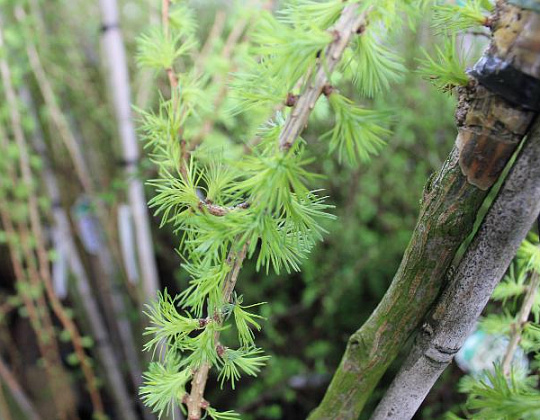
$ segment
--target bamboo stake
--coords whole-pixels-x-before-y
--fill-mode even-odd
[[[413,348],[386,394],[370,420],[407,420],[411,419],[440,375],[452,360],[476,324],[495,287],[506,271],[521,244],[540,212],[540,120],[533,129],[518,158],[472,242],[461,261],[449,285],[424,323]]]
[[[139,150],[131,110],[131,96],[128,71],[124,45],[119,25],[118,7],[116,0],[100,0],[100,6],[104,31],[103,36],[103,42],[108,60],[109,86],[113,94],[113,102],[118,123],[123,152],[126,176],[128,180],[128,196],[135,226],[137,250],[142,278],[142,282],[144,297],[143,302],[154,298],[159,288],[159,283],[157,269],[154,257],[153,244],[143,184],[137,177],[136,172],[139,159]]]

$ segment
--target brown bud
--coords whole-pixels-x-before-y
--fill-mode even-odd
[[[285,106],[290,107],[294,107],[298,101],[299,95],[295,95],[290,92],[287,95],[286,101],[285,102]]]

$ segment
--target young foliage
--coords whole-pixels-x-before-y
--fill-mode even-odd
[[[300,78],[307,73],[308,69],[312,68],[325,49],[332,40],[332,36],[329,32],[320,29],[313,25],[307,30],[303,27],[294,27],[280,22],[269,13],[263,13],[256,25],[256,30],[253,35],[253,40],[257,45],[254,52],[259,55],[270,59],[268,73],[279,79],[290,90]]]
[[[487,19],[486,12],[491,11],[492,7],[491,2],[484,0],[469,0],[458,4],[444,4],[435,7],[434,22],[434,26],[442,31],[457,32],[487,24]]]
[[[152,338],[145,344],[144,349],[147,351],[152,350],[155,352],[158,347],[165,344],[169,347],[175,348],[177,347],[181,348],[189,334],[200,327],[200,322],[196,319],[194,319],[189,316],[181,316],[176,309],[177,305],[178,297],[173,299],[165,290],[162,294],[158,294],[158,299],[147,307],[147,311],[145,313],[149,319],[151,325],[149,326],[144,334],[148,335]]]
[[[443,47],[435,46],[435,56],[432,56],[423,50],[425,58],[418,61],[420,65],[418,71],[421,74],[436,87],[443,92],[449,92],[457,86],[464,86],[468,84],[469,79],[465,71],[465,67],[464,60],[458,56],[456,45],[456,37],[445,40]]]
[[[360,161],[364,163],[369,161],[372,156],[377,154],[385,144],[383,139],[390,132],[379,124],[386,118],[385,114],[378,111],[361,108],[355,105],[352,101],[341,95],[333,92],[327,97],[335,116],[335,124],[332,130],[321,137],[324,140],[329,140],[329,148],[331,153],[337,150],[340,162],[345,157],[350,164],[355,165]]]
[[[391,83],[401,80],[402,76],[405,71],[401,57],[387,48],[381,41],[381,35],[378,35],[373,28],[369,27],[354,41],[351,68],[353,76],[353,81],[363,95],[368,97],[372,97],[383,90],[388,89]]]
[[[312,0],[294,0],[286,4],[283,10],[279,11],[280,20],[285,23],[298,27],[305,27],[308,29],[313,26],[319,29],[327,29],[337,20],[345,5],[342,0],[331,0],[323,2]]]
[[[263,351],[261,349],[253,347],[246,347],[236,350],[228,349],[224,350],[221,360],[222,365],[219,377],[222,387],[223,387],[224,382],[230,382],[233,389],[235,388],[235,383],[241,378],[241,372],[247,375],[256,376],[269,358],[269,356],[263,355]]]
[[[173,409],[182,399],[186,392],[185,388],[191,378],[192,374],[191,369],[188,368],[182,369],[178,360],[171,357],[169,357],[165,363],[156,362],[152,362],[143,376],[143,385],[140,390],[141,397],[145,404],[158,414],[160,418],[163,414],[168,415]]]
[[[243,297],[233,292],[244,258],[253,259],[257,270],[281,272],[299,271],[302,262],[325,233],[324,222],[333,217],[324,195],[312,187],[321,177],[308,169],[315,159],[309,156],[304,140],[294,138],[287,150],[280,148],[280,136],[291,113],[278,107],[307,92],[314,81],[314,74],[326,65],[331,45],[339,42],[342,35],[332,27],[349,4],[338,0],[324,1],[294,0],[276,17],[264,11],[253,23],[248,39],[251,45],[242,49],[233,81],[228,83],[232,100],[227,105],[232,112],[228,124],[248,125],[262,117],[268,122],[255,130],[250,125],[246,131],[250,137],[255,131],[256,139],[250,142],[249,153],[228,155],[235,139],[229,139],[219,147],[190,150],[189,146],[215,105],[215,75],[196,66],[195,20],[185,7],[173,6],[164,28],[152,31],[139,39],[139,64],[166,71],[171,85],[171,99],[160,98],[158,113],[140,111],[141,126],[151,158],[158,165],[159,177],[149,182],[157,193],[149,203],[164,224],[171,224],[180,237],[179,252],[184,260],[183,268],[189,276],[188,286],[178,297],[172,298],[165,292],[148,310],[151,325],[146,332],[150,338],[145,348],[149,350],[167,344],[166,364],[153,364],[141,391],[147,404],[161,415],[172,404],[192,399],[198,386],[205,383],[208,370],[215,368],[222,386],[229,381],[233,389],[242,375],[256,376],[269,358],[255,344],[255,331],[260,331],[263,318],[254,311],[259,304],[243,304]],[[388,131],[383,127],[384,113],[359,107],[332,88],[328,100],[335,115],[335,125],[327,135],[330,149],[353,164],[367,161],[381,149]],[[345,45],[355,57],[343,65],[342,72],[359,71],[357,84],[365,95],[372,96],[397,80],[403,69],[400,58],[382,45],[374,30],[387,22],[385,14],[376,12],[369,28],[349,28],[347,33],[361,39]],[[219,412],[205,402],[203,407],[208,417],[225,420],[238,418],[235,412]],[[387,12],[396,14],[403,9],[385,1]],[[186,381],[191,381],[191,397],[184,399]],[[221,335],[229,327],[235,334]],[[176,74],[179,68],[187,69],[183,74]]]
[[[472,410],[476,410],[472,418],[476,420],[506,420],[513,419],[530,420],[537,419],[540,415],[540,392],[534,387],[522,380],[518,380],[513,374],[509,380],[503,373],[501,367],[496,367],[493,373],[490,372],[486,373],[486,378],[473,384],[469,391],[470,395],[466,405]]]
[[[181,42],[182,33],[178,32],[175,36],[171,37],[165,36],[160,27],[154,27],[145,34],[139,37],[137,58],[139,65],[157,70],[162,70],[172,68],[174,62],[180,57],[190,52],[196,47],[196,43],[194,39],[190,37],[187,42]]]

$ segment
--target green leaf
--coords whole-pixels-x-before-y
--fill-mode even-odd
[[[350,71],[353,76],[353,81],[360,90],[362,94],[368,97],[372,97],[377,93],[389,88],[391,83],[401,80],[406,69],[403,65],[401,57],[396,54],[383,45],[378,34],[372,29],[369,26],[364,33],[354,39],[352,46],[353,52],[352,60],[350,64]]]
[[[369,161],[372,155],[376,155],[382,148],[385,144],[383,138],[389,134],[388,130],[382,127],[381,123],[387,118],[387,114],[378,111],[361,108],[357,106],[349,99],[333,91],[327,98],[335,114],[335,123],[333,129],[320,138],[324,140],[329,140],[329,148],[330,152],[338,151],[339,160],[342,161],[345,157],[350,164],[355,165],[360,161],[365,163]]]
[[[263,13],[261,19],[257,21],[256,29],[252,36],[254,42],[259,45],[254,49],[256,53],[268,58],[268,72],[281,80],[281,81],[289,90],[297,83],[298,79],[306,74],[308,69],[315,65],[318,56],[323,55],[326,48],[332,41],[332,35],[326,31],[313,27],[308,31],[303,28],[297,29],[281,23],[268,13]]]
[[[457,52],[455,37],[451,37],[445,40],[443,47],[436,46],[435,56],[431,56],[423,49],[425,59],[418,60],[420,65],[418,71],[425,79],[429,81],[440,90],[444,92],[450,92],[455,86],[464,86],[468,84],[469,79],[465,71],[465,67],[464,60],[460,58]]]
[[[169,358],[165,364],[153,362],[149,365],[148,371],[143,374],[143,385],[140,389],[140,395],[145,405],[152,409],[153,412],[157,413],[160,419],[164,412],[167,415],[173,411],[174,406],[180,404],[184,395],[186,392],[185,387],[192,375],[192,370],[188,368],[181,370],[178,360]]]
[[[221,385],[222,387],[225,381],[230,381],[233,390],[235,387],[235,382],[239,380],[241,376],[241,372],[251,376],[257,376],[263,366],[270,357],[262,355],[263,353],[262,349],[251,347],[249,348],[243,348],[236,350],[226,349],[221,360],[221,365],[218,379],[221,381]]]
[[[148,33],[140,36],[137,43],[138,48],[137,55],[137,61],[140,66],[147,67],[159,70],[172,69],[174,63],[177,59],[193,50],[197,45],[194,38],[190,37],[181,41],[182,34],[180,31],[171,37],[166,37],[160,27],[152,27]]]
[[[434,7],[434,26],[440,30],[446,32],[446,31],[455,32],[461,31],[480,26],[485,24],[487,18],[485,14],[485,0],[470,0],[456,4],[445,4]]]
[[[181,348],[186,345],[183,343],[189,334],[200,327],[199,320],[191,318],[187,312],[185,316],[180,315],[175,307],[179,297],[171,298],[166,289],[162,294],[158,292],[158,299],[151,304],[146,306],[147,310],[145,313],[149,319],[150,325],[146,329],[144,335],[151,336],[151,339],[145,344],[144,349],[146,351],[152,350],[154,352],[161,346],[165,344],[173,348]]]

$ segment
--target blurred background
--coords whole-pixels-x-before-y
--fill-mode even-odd
[[[160,92],[168,96],[167,76],[140,69],[136,64],[136,37],[160,21],[160,2],[147,0],[119,0],[115,16],[116,1],[1,0],[0,93],[0,419],[13,420],[30,418],[90,420],[96,403],[110,419],[124,419],[127,405],[141,419],[155,418],[140,405],[137,388],[150,355],[142,353],[144,325],[143,305],[166,286],[172,294],[184,289],[188,279],[177,251],[179,239],[169,226],[159,227],[160,221],[145,207],[154,192],[142,183],[158,175],[137,137],[137,109],[155,111]],[[368,165],[352,167],[330,155],[318,138],[332,123],[328,109],[321,103],[305,135],[311,155],[317,157],[310,169],[325,176],[320,183],[335,206],[336,220],[326,222],[327,235],[304,264],[302,272],[289,275],[259,274],[250,262],[245,262],[237,288],[247,302],[270,302],[260,309],[266,319],[256,341],[272,358],[257,379],[243,378],[234,390],[210,380],[206,397],[217,407],[237,409],[245,419],[304,419],[319,401],[344,350],[347,339],[371,313],[391,282],[415,223],[424,182],[441,165],[457,134],[453,120],[455,98],[431,88],[415,71],[422,47],[430,51],[436,41],[430,30],[429,16],[425,16],[415,30],[404,28],[397,38],[384,41],[406,59],[407,75],[372,102],[358,96],[352,86],[345,95],[369,106],[393,110],[392,135],[380,156]],[[200,55],[192,60],[213,73],[202,114],[201,144],[222,145],[226,153],[239,153],[263,118],[232,117],[227,89],[229,73],[237,70],[249,39],[251,8],[280,7],[268,2],[190,1],[198,28]],[[459,371],[450,367],[429,397],[418,419],[435,419],[461,400],[454,387]],[[382,390],[393,373],[392,368],[381,384]]]

